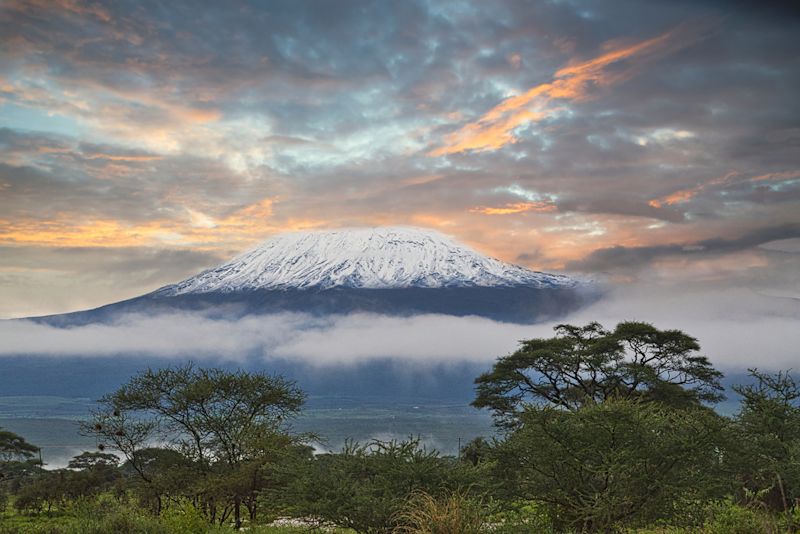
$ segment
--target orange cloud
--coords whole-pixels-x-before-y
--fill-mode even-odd
[[[11,222],[7,220],[0,220],[0,243],[64,247],[80,247],[84,246],[107,247],[116,247],[150,245],[157,242],[178,241],[180,236],[173,231],[173,224],[169,221],[152,221],[142,224],[130,225],[114,220],[101,219],[82,222],[69,222],[65,220],[40,221],[36,220]]]
[[[710,180],[692,188],[683,189],[670,194],[658,199],[652,199],[647,203],[654,208],[659,208],[687,201],[694,197],[702,191],[711,187],[721,185],[728,184],[734,181],[740,183],[748,181],[751,182],[759,182],[776,180],[779,181],[789,180],[800,178],[800,170],[794,170],[790,171],[774,172],[755,176],[748,179],[733,180],[740,174],[736,171],[730,172],[720,177]]]
[[[665,196],[658,199],[652,199],[647,203],[654,208],[659,208],[687,201],[694,197],[699,193],[707,188],[728,183],[735,177],[739,175],[738,171],[732,171],[722,176],[711,180],[692,188],[680,190]]]
[[[97,4],[90,4],[76,0],[26,0],[9,2],[6,8],[18,11],[29,11],[34,10],[45,11],[55,11],[59,10],[77,15],[91,15],[99,19],[104,22],[110,22],[112,18],[108,10]]]
[[[638,66],[663,54],[686,46],[689,40],[683,28],[678,28],[659,36],[630,46],[617,46],[613,43],[606,45],[607,51],[599,56],[586,61],[573,60],[556,72],[552,81],[535,86],[522,94],[505,99],[475,122],[465,125],[457,131],[445,136],[442,146],[428,152],[432,156],[439,156],[461,152],[495,150],[517,141],[514,131],[517,127],[549,117],[557,113],[561,109],[554,103],[558,101],[582,101],[592,97],[591,88],[608,87],[631,77]],[[611,71],[607,68],[623,60],[629,61],[629,66]]]
[[[164,156],[150,155],[120,155],[100,153],[93,153],[87,154],[83,153],[83,158],[91,160],[99,159],[113,161],[132,162],[161,160]]]
[[[506,204],[502,207],[483,207],[481,206],[469,209],[473,213],[480,213],[486,215],[504,215],[520,213],[529,211],[544,212],[551,212],[557,209],[554,204],[547,202],[521,202],[517,203],[510,203]]]
[[[756,182],[761,181],[776,180],[780,180],[780,181],[793,179],[800,178],[800,170],[795,170],[793,171],[788,171],[769,173],[752,177],[749,181]]]
[[[76,220],[73,214],[60,214],[53,220],[32,220],[20,221],[0,220],[0,243],[61,247],[116,247],[165,245],[200,246],[224,243],[228,245],[237,242],[251,242],[261,239],[267,234],[286,228],[286,225],[279,227],[271,220],[274,198],[267,198],[242,208],[223,218],[215,220],[197,211],[188,209],[189,220],[163,219],[134,224],[112,219]],[[314,222],[304,221],[290,221],[288,229],[309,227]]]

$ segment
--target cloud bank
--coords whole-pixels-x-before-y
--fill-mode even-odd
[[[7,321],[0,323],[1,355],[98,356],[119,355],[144,355],[173,360],[193,359],[208,362],[234,362],[288,360],[323,369],[330,366],[354,365],[378,359],[390,359],[414,366],[469,362],[490,364],[495,358],[513,351],[520,340],[536,337],[549,337],[556,322],[527,325],[504,323],[477,317],[457,317],[442,315],[399,317],[370,314],[339,315],[320,317],[304,314],[251,315],[237,320],[214,319],[198,314],[184,313],[153,316],[130,315],[119,318],[115,323],[59,328],[28,321]],[[579,324],[597,320],[609,327],[622,320],[639,320],[653,323],[660,328],[678,328],[699,339],[704,352],[719,368],[739,370],[754,366],[780,370],[796,365],[800,343],[800,299],[765,295],[746,288],[654,284],[617,285],[604,300],[558,321]]]

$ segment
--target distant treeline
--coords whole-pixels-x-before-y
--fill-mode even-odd
[[[313,529],[365,533],[418,533],[677,532],[730,533],[795,532],[800,524],[800,389],[788,371],[771,374],[752,369],[752,384],[734,387],[741,400],[735,416],[723,417],[712,408],[724,398],[720,374],[700,352],[697,340],[678,330],[660,330],[646,323],[626,322],[609,331],[598,324],[557,326],[554,338],[524,340],[517,351],[496,361],[492,369],[477,378],[474,406],[492,411],[500,437],[470,441],[455,457],[424,449],[419,439],[347,444],[340,453],[315,454],[311,445],[321,437],[292,431],[292,422],[302,408],[305,396],[294,383],[278,375],[183,366],[144,371],[103,399],[82,425],[82,432],[97,439],[97,450],[76,455],[66,469],[44,470],[36,447],[15,434],[0,430],[0,532],[218,532],[246,527],[252,532],[305,532]]]

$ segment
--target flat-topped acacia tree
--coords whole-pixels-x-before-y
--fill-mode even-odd
[[[21,436],[0,427],[0,466],[4,463],[19,462],[25,462],[32,459],[39,451],[38,447],[29,443]]]
[[[717,402],[722,399],[721,373],[714,369],[706,357],[698,354],[699,346],[696,339],[678,330],[660,330],[645,322],[622,322],[611,332],[595,321],[584,326],[558,325],[552,338],[523,340],[519,349],[510,355],[498,359],[492,370],[476,378],[477,394],[473,406],[491,409],[501,424],[511,424],[526,404],[545,404],[572,411],[610,399],[657,401],[673,406],[684,406]]]
[[[132,469],[153,489],[161,487],[179,488],[189,494],[209,520],[223,522],[231,512],[237,529],[241,524],[240,508],[243,503],[254,516],[259,480],[259,466],[292,448],[300,440],[288,434],[284,423],[299,412],[306,396],[291,381],[263,373],[200,368],[189,365],[141,372],[113,393],[102,398],[91,420],[83,425],[84,432],[97,437],[103,447],[121,452]],[[181,461],[170,462],[174,467],[171,480],[164,480],[164,473],[149,468],[155,444],[166,446],[168,452],[179,457]]]
[[[555,338],[524,340],[516,352],[497,361],[491,371],[477,378],[477,396],[473,405],[492,409],[499,425],[509,431],[493,452],[499,478],[513,497],[534,500],[546,508],[558,530],[586,532],[609,532],[623,525],[647,524],[679,505],[682,498],[689,502],[719,497],[718,488],[724,420],[705,405],[722,399],[721,375],[699,351],[697,340],[678,330],[660,330],[644,322],[622,322],[611,332],[595,322],[584,326],[558,325]]]

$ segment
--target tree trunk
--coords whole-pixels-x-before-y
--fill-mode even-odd
[[[236,497],[234,503],[234,509],[235,523],[234,528],[238,531],[241,527],[241,513],[240,515],[241,502],[239,497]]]

